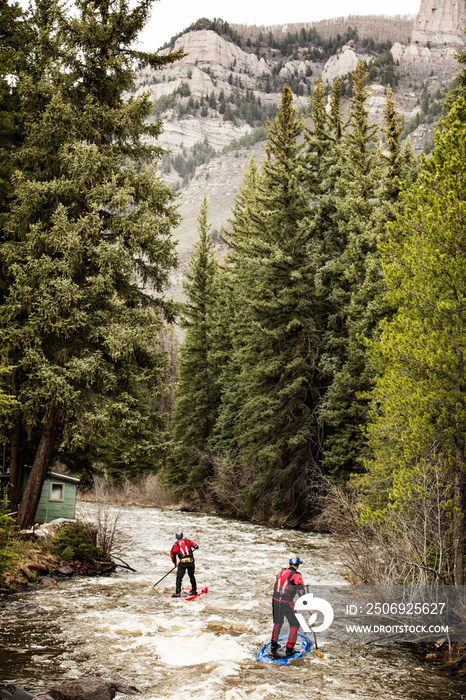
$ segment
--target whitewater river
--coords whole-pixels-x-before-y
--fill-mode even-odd
[[[160,698],[223,700],[285,698],[394,700],[399,699],[432,700],[466,698],[466,685],[400,645],[365,645],[361,643],[321,644],[324,659],[318,659],[313,652],[285,667],[255,661],[259,647],[271,638],[271,592],[276,571],[287,563],[290,551],[298,554],[304,562],[300,570],[306,583],[336,585],[344,583],[336,545],[328,536],[282,530],[205,515],[134,507],[120,510],[119,525],[133,541],[123,557],[138,573],[120,569],[110,577],[74,578],[53,588],[37,587],[9,599],[0,614],[0,681],[14,683],[34,693],[73,678],[97,675],[138,687],[141,700]],[[171,568],[168,554],[178,528],[200,545],[195,557],[197,581],[208,586],[208,594],[192,602],[166,603],[166,596],[174,591],[175,573],[170,574],[158,587],[148,593],[147,588]],[[86,512],[91,513],[94,506],[84,505]]]

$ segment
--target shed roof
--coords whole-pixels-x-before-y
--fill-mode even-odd
[[[61,479],[61,480],[73,483],[79,483],[80,479],[66,475],[60,474],[54,472],[50,472],[47,474],[47,478]]]

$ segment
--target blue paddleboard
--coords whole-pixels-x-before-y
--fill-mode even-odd
[[[311,641],[303,633],[299,632],[298,633],[297,641],[294,648],[295,650],[291,656],[285,656],[285,648],[288,637],[288,632],[282,632],[279,637],[278,641],[280,645],[276,655],[272,655],[270,648],[271,642],[269,642],[261,648],[257,655],[257,661],[263,661],[283,665],[287,664],[291,661],[302,657],[306,653],[311,651],[312,645]]]

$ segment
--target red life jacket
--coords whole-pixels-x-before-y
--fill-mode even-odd
[[[278,601],[283,602],[292,602],[296,594],[297,588],[301,586],[292,582],[291,579],[297,573],[296,569],[288,568],[286,569],[282,569],[277,575],[273,593],[273,598]]]
[[[179,548],[177,554],[181,563],[186,564],[191,564],[195,561],[192,552],[192,548],[187,543],[186,539],[178,539],[177,542]]]

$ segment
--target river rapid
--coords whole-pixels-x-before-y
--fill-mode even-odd
[[[408,648],[395,644],[365,645],[361,643],[321,644],[322,660],[313,652],[285,666],[256,662],[257,650],[271,638],[271,593],[276,572],[287,564],[290,552],[296,553],[305,563],[299,568],[306,583],[329,585],[344,584],[337,546],[331,537],[263,526],[202,514],[182,513],[145,508],[108,508],[118,516],[118,526],[131,541],[124,558],[138,573],[120,569],[109,577],[69,579],[52,588],[36,587],[8,599],[0,615],[0,681],[14,683],[35,694],[71,679],[96,675],[138,687],[140,700],[160,698],[243,700],[305,698],[332,700],[434,700],[466,698],[466,683],[445,673],[440,666],[413,654]],[[167,596],[174,591],[175,572],[150,592],[146,589],[172,568],[168,553],[181,526],[185,536],[199,543],[196,559],[197,582],[208,586],[209,593],[193,601],[166,602]],[[87,517],[91,518],[95,505],[81,504]],[[190,585],[186,574],[183,585]],[[117,693],[116,699],[128,697]]]

